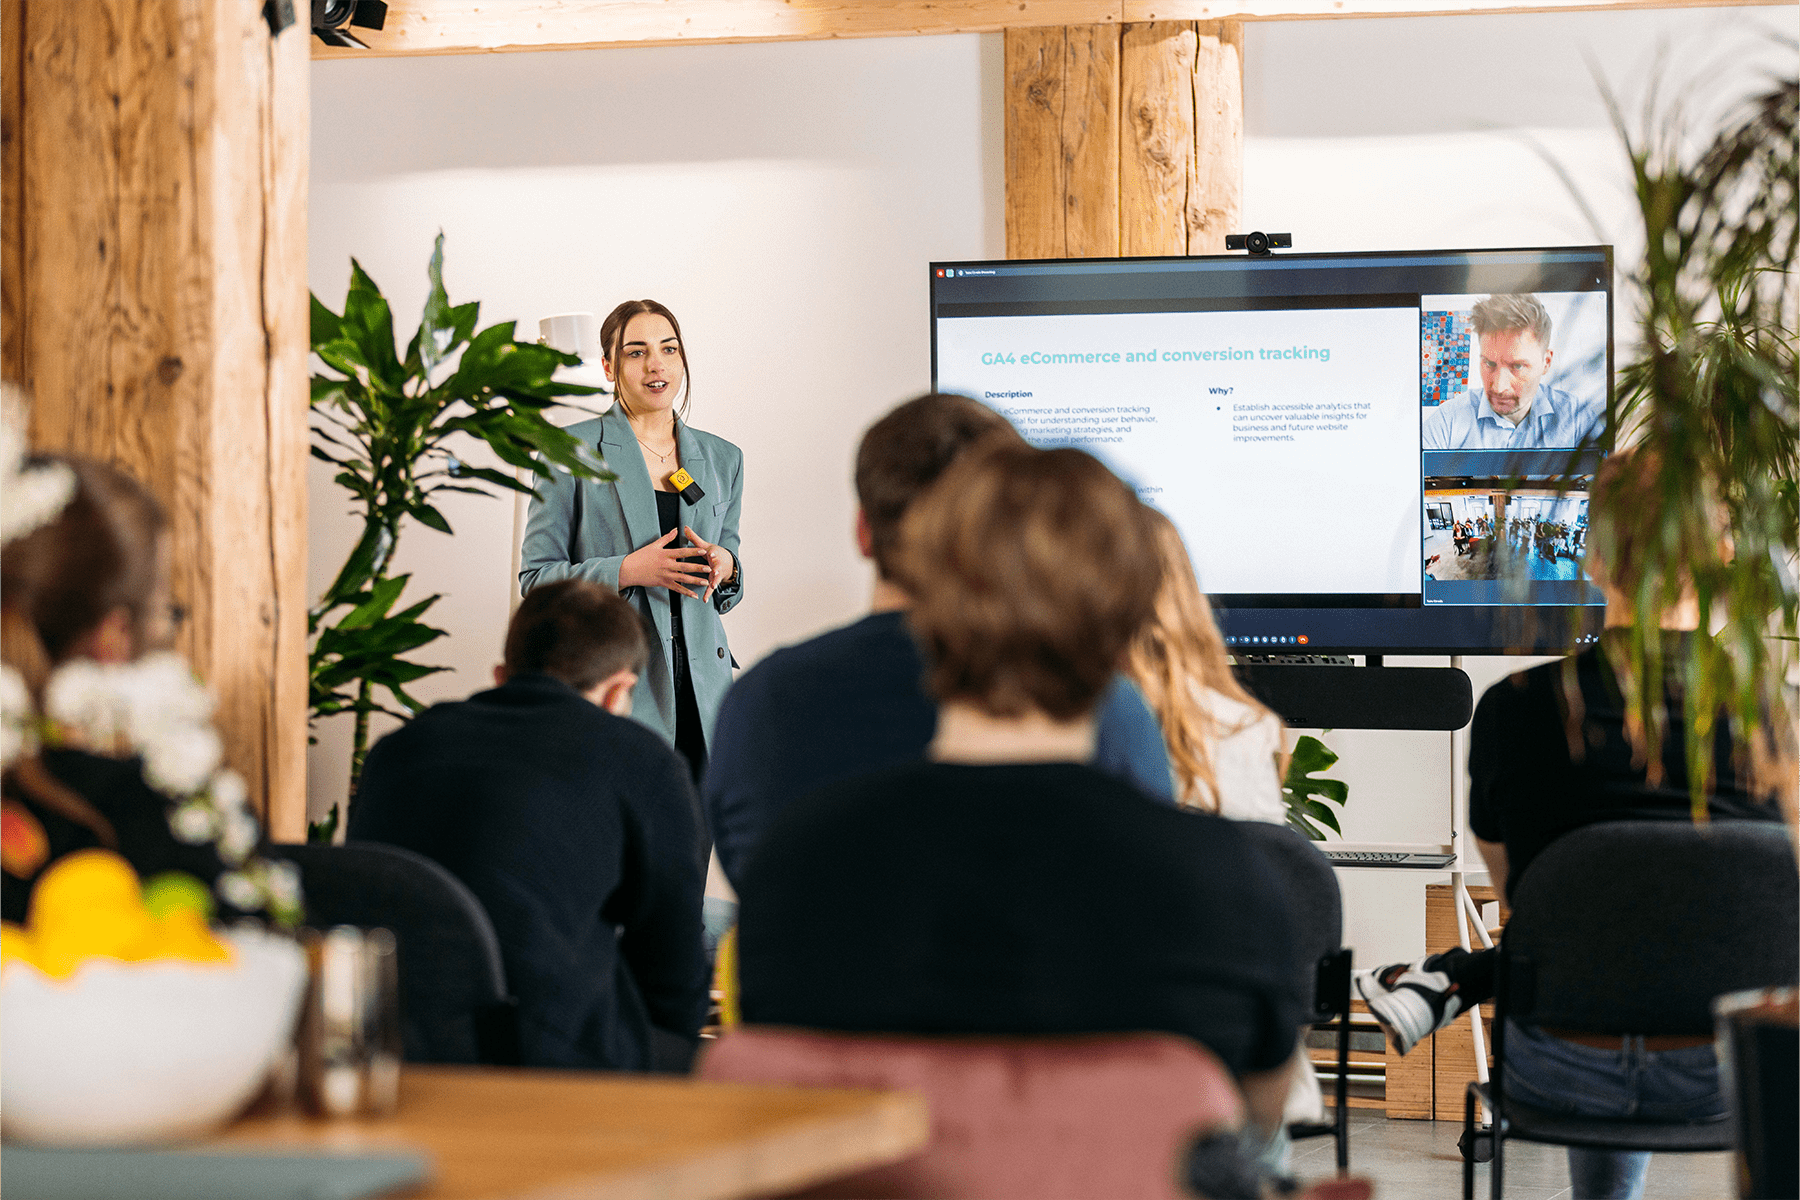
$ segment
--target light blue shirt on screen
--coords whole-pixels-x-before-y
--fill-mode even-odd
[[[1426,450],[1486,449],[1507,450],[1573,448],[1599,436],[1604,409],[1598,401],[1582,401],[1566,391],[1540,384],[1527,416],[1516,426],[1493,410],[1482,388],[1470,387],[1463,396],[1428,410],[1423,419],[1422,448]]]

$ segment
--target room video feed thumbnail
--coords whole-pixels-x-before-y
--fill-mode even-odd
[[[1428,604],[1537,605],[1578,605],[1604,602],[1600,592],[1589,582],[1582,564],[1587,539],[1590,477],[1570,479],[1565,487],[1516,485],[1518,481],[1498,478],[1428,478],[1424,480],[1423,561],[1424,602]]]
[[[1421,296],[1421,445],[1426,451],[1571,449],[1593,441],[1599,435],[1604,417],[1607,378],[1608,314],[1606,293],[1595,291]]]

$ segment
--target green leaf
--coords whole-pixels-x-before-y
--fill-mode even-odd
[[[1320,823],[1342,836],[1337,816],[1318,797],[1341,806],[1347,802],[1348,786],[1343,780],[1318,778],[1317,774],[1339,762],[1339,756],[1316,737],[1305,735],[1297,739],[1281,786],[1289,824],[1314,840],[1323,840],[1325,835],[1314,822]]]
[[[311,318],[310,341],[313,346],[336,340],[342,336],[342,318],[327,309],[316,295],[309,292]]]
[[[377,581],[367,594],[368,598],[335,625],[338,630],[356,629],[371,625],[386,615],[409,581],[409,574]]]
[[[453,534],[451,526],[438,509],[428,503],[420,502],[409,507],[410,514],[422,524],[446,534]]]
[[[439,364],[445,360],[455,347],[455,325],[442,277],[444,233],[440,230],[434,241],[434,247],[428,266],[429,288],[416,341],[424,376],[429,379]]]

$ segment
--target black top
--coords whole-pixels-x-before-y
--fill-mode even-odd
[[[1211,1048],[1233,1072],[1274,1068],[1292,1055],[1304,1014],[1292,968],[1291,913],[1259,854],[1233,823],[1215,816],[1163,807],[1109,774],[1076,764],[968,765],[926,763],[895,768],[816,791],[790,805],[766,833],[742,881],[739,941],[742,1013],[746,1021],[863,1032],[1018,1034],[1165,1031],[1190,1036]]]
[[[654,494],[656,501],[660,528],[659,533],[664,535],[681,528],[680,507],[681,501],[678,493],[655,490]],[[671,591],[669,595],[671,636],[677,641],[684,644],[684,631],[679,593]],[[684,539],[678,536],[670,543],[671,547],[680,547]]]
[[[759,837],[789,802],[830,782],[921,759],[937,728],[937,703],[925,688],[926,662],[899,611],[878,612],[768,656],[741,677],[725,695],[713,733],[710,764],[703,782],[706,811],[723,869],[735,886]],[[1127,780],[1153,798],[1174,806],[1167,753],[1159,726],[1139,691],[1118,675],[1097,705],[1095,766]]]
[[[113,826],[118,851],[144,880],[163,871],[178,870],[194,875],[211,889],[226,868],[212,843],[190,845],[177,840],[168,826],[169,799],[143,781],[141,759],[121,760],[68,749],[50,749],[40,754],[45,768],[58,782],[84,799]],[[28,880],[7,873],[0,875],[0,919],[16,923],[26,920],[30,890],[45,868],[65,854],[102,845],[98,836],[88,828],[33,800],[28,793],[8,788],[7,799],[19,801],[41,824],[48,843],[48,856]],[[239,914],[222,905],[225,919]]]
[[[436,860],[461,879],[484,904],[498,934],[509,988],[519,1003],[520,1047],[524,1066],[643,1069],[649,1066],[650,1025],[694,1038],[705,1015],[708,979],[700,941],[703,880],[695,803],[686,768],[652,731],[602,710],[550,675],[525,675],[463,701],[437,704],[379,742],[369,753],[352,812],[349,837],[399,845]]]
[[[1681,700],[1672,694],[1666,696],[1671,716],[1662,743],[1663,780],[1652,787],[1643,768],[1633,766],[1618,683],[1599,645],[1563,661],[1545,664],[1503,679],[1482,695],[1471,727],[1469,816],[1471,829],[1481,840],[1504,843],[1507,852],[1509,897],[1532,860],[1557,836],[1588,824],[1619,820],[1691,820],[1685,724]],[[1731,730],[1721,713],[1713,743],[1715,785],[1707,805],[1713,818],[1780,820],[1773,800],[1752,795],[1734,763]],[[1572,749],[1563,672],[1572,661],[1582,713]],[[1680,663],[1687,652],[1681,639],[1673,636],[1665,648],[1665,663]]]

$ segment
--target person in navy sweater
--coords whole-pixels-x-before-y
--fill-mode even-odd
[[[654,731],[629,719],[632,694],[648,652],[641,617],[616,592],[586,580],[566,580],[535,589],[524,598],[510,625],[495,688],[463,700],[435,705],[370,750],[352,812],[349,837],[403,846],[441,863],[472,890],[493,918],[509,988],[517,1001],[523,1066],[686,1071],[691,1061],[708,1001],[708,969],[702,952],[701,909],[705,863],[688,766]]]

